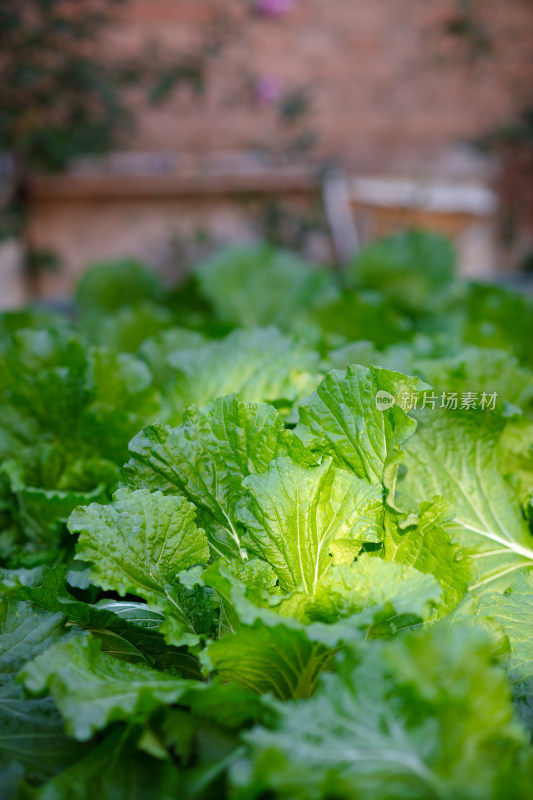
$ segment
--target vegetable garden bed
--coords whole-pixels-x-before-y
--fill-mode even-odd
[[[94,267],[78,284],[75,319],[31,309],[1,316],[0,494],[2,582],[0,783],[5,800],[141,800],[282,798],[286,800],[528,799],[532,796],[533,568],[533,302],[529,297],[487,285],[459,283],[453,276],[453,252],[445,240],[423,233],[404,233],[364,250],[343,277],[309,268],[295,256],[266,248],[228,249],[199,265],[187,285],[169,292],[142,266],[130,262]]]

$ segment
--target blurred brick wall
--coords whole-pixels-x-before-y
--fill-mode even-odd
[[[312,112],[305,123],[318,134],[317,159],[339,159],[353,174],[388,174],[423,182],[428,177],[491,180],[492,171],[456,146],[507,120],[521,99],[530,99],[533,82],[533,0],[480,0],[476,2],[496,46],[490,57],[469,64],[464,47],[444,36],[443,27],[456,7],[456,0],[297,0],[294,10],[279,20],[269,20],[248,14],[252,0],[127,0],[120,21],[105,44],[108,53],[138,54],[149,41],[160,41],[162,50],[179,55],[200,45],[216,12],[230,20],[241,17],[242,28],[235,26],[233,42],[213,64],[205,96],[199,100],[183,87],[160,107],[147,106],[136,91],[131,98],[138,112],[138,126],[121,146],[137,152],[125,157],[134,174],[144,158],[157,161],[163,180],[171,180],[177,163],[178,175],[200,164],[200,174],[215,164],[232,177],[247,164],[257,168],[256,159],[245,156],[219,158],[221,151],[240,151],[260,146],[275,150],[280,141],[275,108],[252,103],[248,83],[255,76],[273,76],[288,90],[305,87],[313,92]],[[68,296],[77,277],[90,262],[128,255],[142,258],[173,280],[196,253],[196,241],[209,239],[209,247],[230,240],[244,240],[259,235],[241,196],[220,190],[216,197],[168,192],[152,197],[143,192],[66,197],[51,188],[31,198],[29,237],[33,247],[58,254],[63,270],[40,275],[38,291],[43,297]],[[479,272],[504,264],[501,255],[486,255],[493,242],[493,229],[483,243]],[[523,206],[525,193],[512,190],[514,205]],[[102,177],[112,191],[114,186],[113,170]],[[148,158],[141,151],[156,153]]]
[[[128,144],[134,149],[167,149],[197,153],[275,144],[276,130],[274,110],[243,103],[234,83],[237,74],[275,75],[288,88],[307,85],[315,95],[309,125],[318,133],[318,154],[340,157],[347,166],[389,167],[405,158],[439,155],[463,139],[474,137],[491,126],[506,121],[520,98],[531,94],[533,79],[533,5],[525,0],[481,0],[476,4],[495,45],[493,57],[467,64],[463,47],[442,35],[443,26],[456,7],[454,0],[299,0],[289,14],[275,20],[248,17],[221,59],[214,63],[206,98],[200,102],[183,90],[162,107],[143,114],[137,134]],[[227,20],[240,13],[251,0],[130,0],[122,22],[112,37],[112,47],[133,52],[144,39],[160,40],[170,51],[181,52],[200,41],[213,13],[221,13]]]

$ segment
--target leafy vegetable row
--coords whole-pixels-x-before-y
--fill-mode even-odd
[[[1,320],[0,581],[2,586],[0,648],[0,783],[3,797],[19,800],[224,798],[472,800],[530,798],[533,785],[532,710],[533,536],[533,387],[528,332],[533,325],[531,300],[493,287],[462,284],[453,279],[453,255],[445,240],[414,232],[378,243],[360,256],[341,284],[332,274],[313,271],[292,255],[264,248],[226,251],[198,267],[188,285],[167,293],[151,273],[132,263],[95,267],[78,287],[75,319],[34,311],[5,314]],[[494,394],[493,407],[478,400]]]

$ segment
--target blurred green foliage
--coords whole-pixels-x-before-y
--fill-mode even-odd
[[[0,151],[12,152],[18,165],[53,171],[61,170],[75,158],[88,154],[104,154],[132,127],[133,119],[124,100],[124,89],[141,85],[151,102],[162,102],[177,84],[185,82],[198,92],[203,89],[205,66],[209,54],[201,49],[193,54],[158,56],[153,49],[134,58],[109,58],[101,38],[117,20],[125,0],[77,0],[74,4],[65,0],[5,0],[0,7],[0,36],[2,100],[0,107]]]

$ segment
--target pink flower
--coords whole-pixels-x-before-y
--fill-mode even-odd
[[[275,76],[271,75],[263,75],[256,80],[254,93],[257,101],[264,104],[271,105],[275,104],[281,99],[283,88],[281,80]]]
[[[293,8],[297,1],[298,0],[255,0],[255,8],[257,12],[265,16],[274,17],[281,16],[289,12]]]

